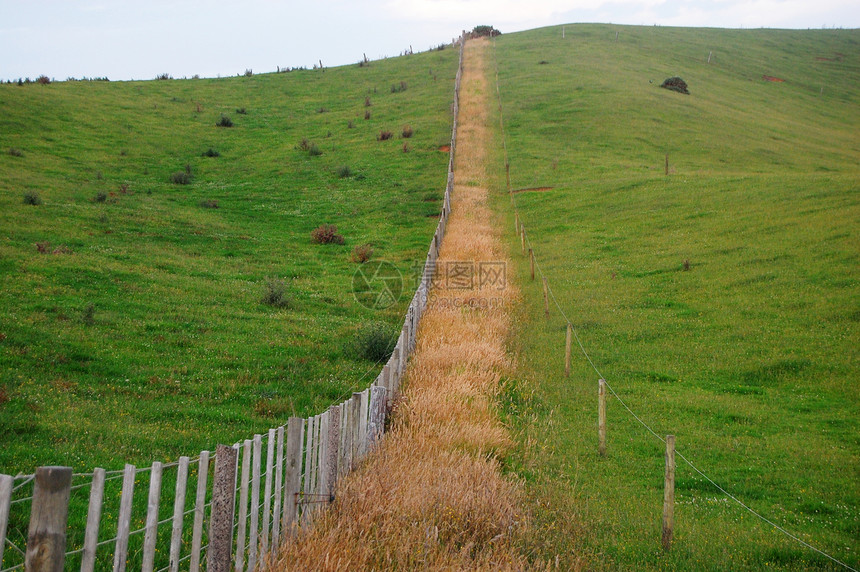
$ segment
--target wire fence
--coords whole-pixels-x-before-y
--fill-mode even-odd
[[[252,570],[276,551],[281,539],[312,523],[316,514],[334,499],[336,483],[362,460],[383,435],[386,419],[397,398],[406,364],[415,347],[417,328],[427,304],[428,292],[450,213],[464,40],[461,36],[458,66],[454,84],[452,130],[446,186],[439,221],[424,262],[421,280],[411,300],[393,352],[371,385],[322,413],[306,418],[291,417],[287,423],[244,441],[165,464],[157,461],[147,468],[127,464],[122,470],[105,471],[99,467],[90,473],[73,473],[71,467],[40,467],[33,475],[0,475],[0,572],[30,569],[124,570],[133,566],[146,572],[188,570]],[[166,518],[161,507],[173,508]],[[136,492],[147,483],[146,495]],[[381,360],[359,380],[378,368]],[[71,520],[85,525],[67,526]]]
[[[573,322],[568,316],[556,295],[549,277],[540,265],[538,256],[518,205],[511,181],[511,166],[504,123],[504,112],[498,64],[498,55],[495,41],[493,41],[495,83],[499,115],[499,124],[506,175],[506,190],[509,196],[515,217],[517,234],[521,238],[523,253],[527,251],[534,270],[540,277],[544,286],[546,310],[548,316],[550,301],[561,316],[576,342],[582,355],[598,377],[602,381],[628,414],[645,429],[647,433],[665,445],[667,440],[656,432],[627,404],[606,379],[589,354]],[[846,569],[857,572],[856,569],[805,541],[755,510],[717,483],[680,451],[674,452],[694,471],[739,506],[787,537]]]

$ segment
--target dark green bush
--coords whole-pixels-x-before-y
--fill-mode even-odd
[[[343,165],[337,168],[337,176],[340,178],[346,178],[351,177],[353,173],[348,165]]]
[[[397,337],[391,326],[383,322],[374,322],[363,325],[357,332],[353,347],[355,354],[359,357],[373,361],[378,363],[387,359],[393,351]]]
[[[34,191],[29,191],[24,194],[23,199],[24,204],[31,205],[41,205],[42,201],[38,193]]]
[[[215,150],[211,147],[204,152],[203,152],[202,156],[207,157],[220,157],[220,153],[216,150]]]
[[[218,123],[216,123],[216,126],[223,127],[232,127],[233,123],[231,119],[226,115],[222,114],[220,119]]]

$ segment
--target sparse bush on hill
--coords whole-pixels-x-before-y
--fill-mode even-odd
[[[356,245],[354,248],[351,255],[351,261],[358,263],[364,263],[370,260],[373,253],[373,248],[371,244],[365,243],[366,244]]]
[[[384,141],[392,138],[393,134],[389,131],[383,130],[378,134],[377,139],[379,141]]]
[[[17,148],[13,147],[8,150],[8,154],[15,157],[23,157],[23,151]]]
[[[171,183],[181,185],[187,185],[191,183],[192,178],[190,173],[186,171],[178,171],[171,174],[169,179]]]
[[[399,84],[393,84],[390,89],[391,93],[398,93],[403,92],[407,90],[408,86],[406,81],[400,81]]]
[[[351,177],[353,173],[351,169],[348,165],[343,165],[337,168],[337,176],[340,178],[346,178]]]
[[[290,306],[291,302],[287,294],[287,285],[284,280],[272,278],[268,278],[265,285],[264,293],[261,299],[261,303],[267,305],[278,308],[286,308]]]
[[[223,127],[232,127],[233,123],[231,119],[226,115],[222,114],[220,120],[216,124],[216,126]]]
[[[219,204],[217,200],[211,199],[206,199],[202,201],[201,200],[200,206],[204,208],[215,209],[219,208]]]
[[[253,72],[252,69],[246,69],[244,73],[245,77],[251,77],[253,76]]]
[[[312,231],[311,236],[312,242],[318,244],[344,244],[344,237],[337,233],[337,228],[335,225],[327,224],[323,224]]]
[[[245,107],[240,107],[235,110],[237,114],[243,115],[247,114],[247,111]]]
[[[369,120],[371,118],[371,114],[369,110],[366,110],[364,114],[364,118],[365,120]]]
[[[107,199],[107,195],[104,191],[100,191],[92,198],[93,202],[104,203]]]
[[[31,205],[41,205],[42,201],[38,193],[34,191],[29,191],[24,194],[23,199],[24,204]]]
[[[215,150],[211,147],[201,154],[203,155],[201,156],[208,157],[220,157],[220,153],[216,150]]]
[[[401,134],[402,138],[411,138],[413,134],[413,130],[411,126],[407,125],[403,127],[402,132]]]
[[[43,85],[47,85],[51,83],[51,80],[45,75],[41,75],[36,79],[36,83]]]
[[[167,73],[162,73],[164,74],[159,74],[156,78],[156,80],[169,80],[173,79],[171,75]]]

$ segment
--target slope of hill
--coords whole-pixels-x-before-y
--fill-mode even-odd
[[[392,336],[410,295],[383,309],[364,307],[353,295],[353,247],[370,242],[374,260],[390,260],[408,281],[413,260],[422,260],[441,206],[448,155],[438,148],[449,141],[451,88],[457,65],[457,50],[448,49],[354,66],[232,78],[109,83],[85,81],[0,87],[0,275],[0,473],[30,472],[39,464],[67,464],[79,469],[165,459],[247,437],[293,416],[317,412],[375,377],[380,366],[361,356],[352,343],[361,325],[381,321]],[[335,224],[346,244],[311,244],[311,231],[322,224]],[[276,294],[282,281],[288,307],[262,303],[263,295]]]
[[[702,471],[754,509],[835,558],[858,567],[860,486],[860,407],[858,345],[860,338],[860,232],[860,33],[856,30],[733,30],[571,25],[528,31],[496,39],[496,61],[514,197],[538,262],[538,278],[524,289],[526,307],[518,337],[522,381],[512,384],[507,401],[522,421],[523,441],[542,444],[514,462],[540,501],[535,520],[546,530],[539,552],[585,555],[596,569],[838,569],[836,563],[796,542],[740,507],[678,459],[675,542],[667,554],[660,545],[664,445],[610,396],[606,458],[597,455],[597,381],[601,374],[657,435],[676,434],[678,449]],[[566,320],[552,303],[550,319],[545,320],[541,274],[577,332],[597,370],[580,353],[575,355],[570,379],[563,377]],[[499,145],[497,207],[507,228],[513,229],[514,216],[506,193],[502,149]],[[680,76],[689,84],[690,96],[658,88],[669,76]],[[524,284],[531,283],[525,256],[517,269]]]

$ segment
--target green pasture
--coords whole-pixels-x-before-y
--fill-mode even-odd
[[[678,450],[699,469],[747,505],[807,543],[856,568],[860,566],[860,190],[860,33],[856,30],[730,30],[594,25],[567,25],[526,32],[497,37],[489,72],[494,82],[497,64],[512,185],[519,210],[541,270],[597,369],[629,407],[660,436],[675,434]],[[668,554],[660,547],[665,447],[612,397],[608,401],[607,456],[597,453],[597,374],[575,343],[571,377],[563,377],[565,320],[554,304],[546,321],[540,276],[531,283],[527,258],[521,255],[510,199],[505,192],[504,157],[497,133],[495,208],[507,234],[524,300],[513,340],[520,366],[503,397],[510,421],[526,447],[508,461],[527,484],[537,534],[527,549],[544,559],[559,554],[562,568],[582,557],[588,569],[686,570],[841,569],[838,565],[790,538],[731,501],[678,457],[674,543]],[[672,75],[688,82],[690,96],[659,88]]]
[[[458,50],[446,49],[362,65],[228,78],[118,82],[82,81],[0,86],[0,391],[0,473],[27,473],[44,464],[71,465],[76,472],[169,460],[244,439],[285,422],[289,415],[312,415],[375,378],[381,365],[361,357],[353,346],[354,335],[365,324],[382,320],[395,335],[410,297],[408,282],[397,304],[382,310],[365,308],[352,297],[352,248],[368,242],[374,247],[372,261],[393,261],[408,281],[416,261],[423,261],[442,204],[448,155],[438,149],[450,139],[452,88]],[[322,224],[336,224],[345,244],[311,244],[311,231]],[[287,308],[261,304],[268,282],[281,280],[286,286]],[[377,140],[382,131],[391,131],[391,140]],[[190,184],[173,183],[188,172]],[[233,127],[216,126],[226,115]],[[414,135],[401,138],[406,125]]]

